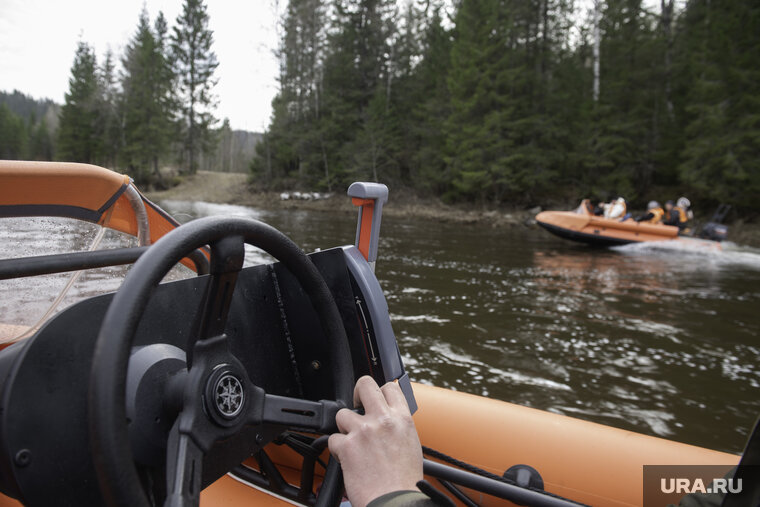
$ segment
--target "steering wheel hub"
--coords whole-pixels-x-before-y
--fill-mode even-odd
[[[244,383],[238,375],[227,365],[221,365],[209,378],[206,390],[206,406],[208,414],[213,414],[218,417],[212,416],[215,422],[223,424],[235,422],[239,415],[243,413],[243,409],[247,398]]]

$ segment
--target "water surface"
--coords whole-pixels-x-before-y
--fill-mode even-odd
[[[715,449],[739,452],[760,408],[760,251],[728,245],[721,251],[641,244],[609,250],[591,249],[560,240],[537,228],[494,229],[486,225],[460,225],[388,217],[383,221],[377,273],[387,298],[394,328],[405,363],[412,379]],[[233,214],[261,219],[282,230],[307,251],[352,243],[355,232],[355,215],[342,212],[322,213],[288,210],[270,211],[243,207],[171,201],[160,204],[181,221],[210,214]],[[76,284],[66,304],[99,289],[115,290],[124,268],[111,268],[90,274]],[[86,248],[94,233],[66,233],[60,242]],[[17,226],[13,236],[39,235],[37,241],[51,247],[54,241],[34,227]],[[0,285],[0,294],[22,294],[24,286]],[[250,249],[247,263],[265,262],[268,256]],[[1,317],[24,317],[4,303],[0,307]],[[103,241],[126,245],[129,241],[116,234]],[[66,277],[60,276],[47,283],[65,284]],[[34,304],[34,294],[25,297],[26,304]]]

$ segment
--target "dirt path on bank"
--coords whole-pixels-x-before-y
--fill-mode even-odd
[[[280,192],[266,192],[256,191],[248,182],[248,175],[243,173],[227,173],[199,171],[196,175],[185,177],[180,184],[168,190],[156,192],[148,192],[147,196],[153,201],[170,200],[195,200],[216,203],[242,205],[267,209],[303,209],[317,211],[343,212],[347,214],[355,213],[344,191],[333,193],[331,197],[319,200],[281,199]],[[534,217],[540,209],[506,211],[500,210],[484,210],[469,206],[457,206],[447,205],[436,199],[422,199],[405,190],[394,191],[392,188],[388,205],[384,209],[384,215],[405,218],[416,218],[465,224],[479,223],[499,227],[527,226],[536,227]],[[760,224],[737,221],[729,226],[729,239],[736,244],[760,248]]]

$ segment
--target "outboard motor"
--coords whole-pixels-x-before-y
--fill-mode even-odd
[[[701,228],[698,237],[715,241],[722,241],[726,239],[728,230],[728,227],[722,223],[731,207],[730,205],[724,204],[720,204],[710,220]]]
[[[714,222],[707,222],[702,228],[700,232],[699,237],[715,241],[721,241],[725,240],[727,236],[728,228],[726,225]]]

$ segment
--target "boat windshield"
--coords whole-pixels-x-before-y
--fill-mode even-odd
[[[42,324],[59,311],[81,300],[117,290],[130,266],[113,266],[103,268],[5,280],[0,280],[0,344],[31,336]],[[91,223],[69,218],[49,217],[15,217],[0,219],[0,259],[20,258],[92,250],[121,248],[138,246],[136,237]],[[195,275],[192,271],[182,266],[176,266],[166,279],[177,279]]]

